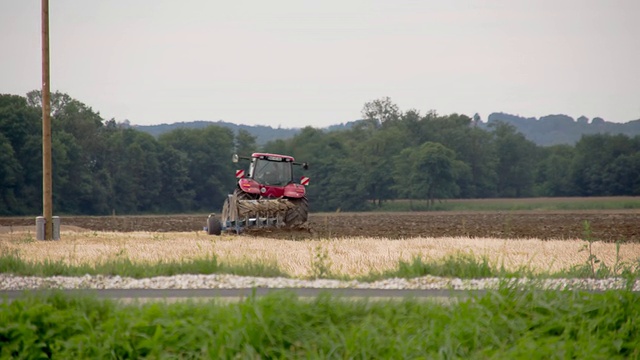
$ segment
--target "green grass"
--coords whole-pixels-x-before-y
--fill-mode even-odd
[[[159,262],[150,264],[136,263],[127,258],[119,258],[95,264],[70,265],[60,261],[29,262],[22,260],[17,254],[2,254],[0,258],[0,273],[10,273],[25,276],[82,276],[86,274],[93,275],[116,275],[137,278],[145,278],[159,276],[170,276],[180,274],[229,274],[245,276],[260,276],[269,277],[286,276],[275,263],[257,262],[247,262],[240,264],[226,264],[218,261],[216,256],[211,256],[186,261]]]
[[[354,277],[336,275],[327,270],[327,258],[314,259],[312,270],[314,278],[335,278],[343,280],[354,279],[367,282],[391,278],[413,278],[428,275],[444,277],[456,277],[464,279],[529,277],[530,278],[597,278],[622,277],[629,280],[640,279],[640,258],[633,263],[623,263],[607,264],[601,261],[594,262],[591,256],[584,264],[553,273],[536,273],[524,267],[515,271],[508,271],[499,266],[493,266],[486,257],[477,258],[471,255],[457,254],[438,260],[431,260],[416,256],[410,261],[399,261],[396,269]],[[215,256],[179,262],[135,263],[125,257],[91,265],[87,264],[71,266],[61,261],[30,262],[22,260],[17,254],[2,254],[0,258],[0,273],[7,273],[22,276],[82,276],[86,274],[93,275],[118,275],[123,277],[144,278],[159,276],[170,276],[180,274],[228,274],[246,276],[273,277],[292,277],[273,263],[247,261],[236,264],[226,264],[218,261]]]
[[[425,200],[397,200],[384,202],[376,211],[402,212],[403,211],[447,211],[528,211],[581,210],[608,210],[631,209],[640,209],[640,197],[579,197],[575,198],[534,198],[512,199],[496,199],[444,200],[438,201],[430,208]]]
[[[447,304],[413,300],[369,301],[337,298],[326,294],[310,300],[302,300],[287,292],[275,293],[261,298],[251,297],[233,303],[203,302],[124,304],[84,297],[64,296],[60,294],[32,295],[0,304],[0,358],[202,358],[345,359],[489,358],[512,359],[518,358],[537,359],[570,358],[634,359],[640,357],[640,295],[625,291],[613,291],[602,293],[571,292],[517,291],[506,287],[497,291]]]
[[[491,265],[488,259],[484,257],[479,259],[471,255],[465,254],[450,255],[443,259],[436,261],[428,261],[421,257],[415,257],[410,261],[399,261],[397,268],[392,270],[379,273],[373,273],[361,278],[361,280],[371,281],[389,278],[414,278],[429,275],[443,277],[456,277],[466,279],[491,278],[496,277],[507,278],[528,276],[532,276],[531,271],[522,270],[514,272],[510,272],[503,269],[497,269]]]

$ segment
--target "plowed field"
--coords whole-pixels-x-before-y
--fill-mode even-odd
[[[426,237],[485,237],[511,239],[537,238],[542,239],[572,239],[590,237],[595,240],[610,242],[633,242],[640,243],[640,210],[611,210],[609,211],[573,211],[567,212],[533,211],[511,212],[431,212],[389,213],[325,213],[311,214],[309,218],[308,231],[270,231],[262,230],[257,233],[261,236],[294,239],[361,236],[395,239],[421,236]],[[207,215],[197,215],[119,216],[90,217],[84,216],[61,216],[62,227],[98,231],[128,232],[137,231],[166,232],[181,232],[202,231]],[[0,230],[5,232],[18,227],[32,226],[35,231],[35,217],[5,217],[0,219]]]

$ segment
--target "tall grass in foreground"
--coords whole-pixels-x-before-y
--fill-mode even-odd
[[[41,297],[32,296],[0,304],[0,357],[5,358],[232,358],[360,358],[410,359],[417,358],[602,358],[640,358],[640,295],[625,291],[612,291],[604,293],[520,291],[504,288],[479,297],[443,304],[421,300],[373,301],[336,298],[326,295],[310,300],[301,300],[287,292],[275,293],[262,298],[249,297],[236,303],[206,302],[123,304],[83,297],[68,297],[58,294]]]

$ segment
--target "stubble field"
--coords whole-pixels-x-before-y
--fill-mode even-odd
[[[408,261],[416,257],[437,260],[462,254],[487,259],[495,266],[514,271],[523,268],[538,272],[555,272],[585,263],[590,254],[583,250],[588,240],[593,240],[592,253],[609,266],[617,261],[635,263],[640,257],[640,211],[636,210],[550,212],[546,211],[500,212],[350,213],[311,214],[308,229],[299,231],[253,231],[238,235],[208,236],[202,229],[206,215],[151,216],[62,217],[62,241],[47,243],[33,241],[35,227],[33,218],[0,218],[0,243],[3,251],[17,251],[22,259],[29,261],[63,261],[69,264],[94,263],[123,258],[145,262],[190,260],[212,255],[227,263],[258,262],[273,264],[293,277],[307,277],[313,274],[315,262],[320,255],[333,275],[357,276],[393,269],[399,261]],[[616,250],[616,241],[623,244]]]

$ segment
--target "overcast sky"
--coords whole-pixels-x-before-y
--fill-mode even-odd
[[[222,120],[239,124],[296,127],[310,126],[322,127],[358,119],[365,102],[387,96],[403,110],[418,109],[423,114],[432,109],[440,114],[461,113],[471,116],[478,112],[484,121],[491,112],[504,112],[529,117],[562,113],[576,118],[583,115],[621,123],[640,118],[640,0],[559,0],[449,1],[364,0],[280,1],[146,0],[124,1],[50,0],[51,89],[66,93],[99,111],[103,118],[143,125],[198,120]],[[0,2],[0,92],[21,95],[41,87],[41,47],[40,0],[4,0]]]

